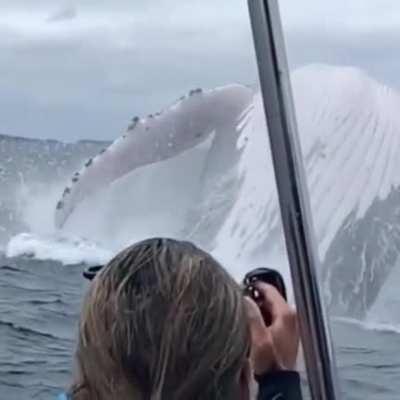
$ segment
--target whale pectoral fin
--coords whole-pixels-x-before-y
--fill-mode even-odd
[[[206,92],[198,89],[190,92],[189,96],[184,97],[163,112],[142,119],[135,117],[124,135],[116,140],[106,149],[96,156],[86,162],[84,167],[72,177],[70,185],[65,189],[62,197],[57,204],[55,214],[55,226],[61,229],[77,205],[87,197],[137,168],[151,164],[174,157],[206,140],[212,132],[216,132],[228,122],[232,123],[249,104],[252,100],[253,91],[245,86],[237,85],[231,85]]]

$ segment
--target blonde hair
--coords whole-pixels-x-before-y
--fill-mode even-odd
[[[78,347],[76,352],[77,374],[71,390],[73,400],[190,400],[237,399],[237,378],[249,352],[250,338],[244,302],[240,288],[219,263],[208,254],[190,243],[168,239],[150,239],[134,245],[119,253],[96,277],[86,297],[81,316]]]

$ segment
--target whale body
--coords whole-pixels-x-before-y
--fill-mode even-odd
[[[322,268],[320,275],[329,305],[338,314],[364,315],[376,298],[389,273],[397,263],[400,247],[400,175],[397,170],[400,160],[400,97],[396,92],[374,80],[357,68],[311,65],[294,71],[291,76],[302,150]],[[184,232],[209,248],[215,246],[238,249],[238,254],[257,254],[263,251],[284,252],[280,217],[261,95],[258,90],[241,85],[230,85],[209,91],[195,90],[162,112],[143,118],[135,118],[124,134],[100,154],[88,161],[81,171],[75,173],[57,205],[55,219],[57,228],[62,228],[78,206],[99,190],[106,187],[132,171],[175,157],[211,138],[208,158],[203,166],[203,187],[199,189],[199,203],[208,207],[196,206],[190,216]],[[219,201],[225,192],[227,202]]]

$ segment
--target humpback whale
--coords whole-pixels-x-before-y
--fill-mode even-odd
[[[356,68],[313,65],[298,69],[291,75],[302,149],[322,267],[320,275],[329,305],[339,314],[363,316],[373,303],[390,271],[396,266],[400,252],[400,175],[397,171],[400,159],[400,96],[394,91],[369,77],[366,73]],[[282,246],[279,210],[261,97],[257,89],[241,85],[231,85],[207,91],[194,90],[163,111],[144,118],[135,117],[124,135],[87,163],[79,172],[75,173],[57,205],[55,215],[56,227],[62,228],[79,204],[96,192],[136,169],[175,157],[212,137],[209,159],[205,164],[203,197],[219,199],[226,194],[225,187],[231,187],[229,206],[222,207],[224,217],[207,216],[209,208],[198,208],[192,215],[186,232],[197,240],[208,240],[237,249],[247,254]],[[228,174],[236,184],[218,185]]]
[[[191,148],[204,141],[213,133],[218,137],[227,132],[227,127],[231,127],[242,110],[251,102],[253,94],[251,89],[240,85],[231,85],[210,91],[194,90],[163,112],[142,119],[135,117],[124,135],[115,141],[105,150],[95,157],[87,161],[81,171],[75,173],[71,180],[71,184],[66,188],[62,197],[57,204],[55,222],[57,228],[61,228],[78,204],[91,194],[121,177],[134,169],[171,158]],[[232,136],[232,142],[236,139]]]

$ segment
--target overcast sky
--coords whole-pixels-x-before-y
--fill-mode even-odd
[[[232,82],[251,84],[257,81],[253,49],[245,0],[78,0],[74,1],[42,0],[0,0],[0,133],[32,137],[53,138],[70,141],[83,138],[112,139],[118,136],[132,117],[157,111],[194,87],[210,88]],[[400,3],[396,0],[324,0],[281,0],[281,6],[291,67],[317,62],[361,67],[374,77],[394,87],[400,87]]]

